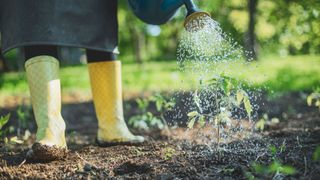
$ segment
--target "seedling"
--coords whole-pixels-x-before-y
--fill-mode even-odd
[[[3,129],[3,128],[8,122],[10,118],[10,114],[5,115],[7,116],[1,116],[0,119],[0,137],[3,138],[4,138],[4,137],[7,133],[9,129]]]
[[[175,150],[175,149],[168,147],[164,149],[164,152],[163,159],[168,160],[172,159],[172,158],[176,151]]]
[[[9,138],[7,136],[8,132],[10,132],[14,130],[11,127],[7,128],[4,129],[4,127],[8,122],[10,118],[10,113],[5,116],[1,116],[0,119],[0,138],[4,140],[5,145],[16,144],[21,144],[24,142],[21,140],[19,140],[17,136],[16,136]]]
[[[208,114],[204,113],[203,107],[201,105],[201,100],[199,90],[195,90],[193,97],[194,104],[196,105],[196,110],[192,111],[188,113],[189,121],[187,125],[189,129],[193,128],[196,122],[202,127],[205,126],[206,122],[213,122],[215,127],[217,127],[217,139],[218,145],[220,142],[221,132],[221,128],[225,126],[231,126],[231,113],[234,108],[239,108],[243,105],[248,116],[249,120],[251,120],[251,116],[253,109],[250,100],[249,95],[243,90],[236,87],[237,82],[233,79],[224,75],[220,75],[211,79],[207,81],[200,80],[199,84],[207,90],[212,91],[208,93],[214,93],[215,97],[214,96],[215,101],[214,105],[215,111]]]
[[[164,116],[164,113],[169,110],[170,110],[174,107],[175,103],[166,99],[161,95],[157,94],[149,98],[142,99],[138,98],[136,101],[137,105],[138,103],[139,110],[139,114],[134,116],[130,118],[128,123],[134,127],[134,128],[141,129],[147,131],[148,131],[153,128],[160,129],[166,129],[169,133],[169,130],[168,125]],[[153,113],[148,111],[151,102],[155,103],[156,107],[156,112],[158,115],[153,114]]]
[[[265,126],[266,125],[271,125],[279,123],[280,121],[279,119],[274,117],[274,118],[269,119],[269,116],[266,114],[264,114],[262,118],[258,121],[256,122],[255,127],[258,130],[262,132],[263,130],[264,132]]]
[[[17,135],[20,136],[21,136],[21,132],[26,129],[28,129],[28,120],[30,117],[29,109],[28,107],[24,107],[20,106],[16,112],[17,112],[18,122]]]
[[[310,106],[314,105],[315,106],[319,108],[319,112],[320,110],[320,87],[319,87],[314,91],[316,92],[311,93],[307,98],[307,104]]]
[[[317,146],[317,147],[313,155],[313,160],[316,161],[320,160],[320,146]]]
[[[283,165],[279,159],[277,157],[277,153],[284,151],[285,147],[285,142],[283,142],[280,148],[281,149],[278,149],[274,146],[270,146],[270,150],[272,157],[272,163],[268,165],[264,165],[256,163],[253,163],[252,167],[254,172],[258,174],[263,175],[269,177],[273,176],[274,177],[280,174],[287,175],[292,175],[296,173],[296,169],[294,167],[287,165]]]

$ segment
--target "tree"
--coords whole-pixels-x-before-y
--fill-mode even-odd
[[[246,56],[248,60],[252,59],[253,60],[257,60],[258,53],[257,50],[257,43],[255,31],[256,17],[257,8],[258,0],[249,0],[248,3],[249,18],[248,29],[247,33],[245,34],[245,38],[244,42],[245,44],[245,48],[248,52],[247,51]]]

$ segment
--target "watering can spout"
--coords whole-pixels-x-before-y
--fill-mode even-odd
[[[187,9],[187,16],[186,20],[185,25],[189,22],[194,18],[200,16],[195,16],[200,14],[200,12],[204,15],[208,15],[208,13],[203,13],[199,10],[198,10],[196,6],[192,0],[128,0],[129,4],[131,7],[135,15],[143,21],[149,24],[160,25],[165,23],[171,19],[175,13],[181,6],[185,5]]]

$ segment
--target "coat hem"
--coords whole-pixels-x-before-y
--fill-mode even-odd
[[[40,42],[31,42],[27,43],[22,43],[11,46],[8,47],[3,49],[2,52],[4,54],[8,52],[8,51],[12,49],[21,47],[25,46],[34,45],[50,45],[63,46],[70,47],[81,48],[93,50],[109,52],[116,54],[120,54],[120,53],[117,46],[113,49],[109,48],[102,48],[89,46],[85,46],[76,44],[60,43],[56,43]]]

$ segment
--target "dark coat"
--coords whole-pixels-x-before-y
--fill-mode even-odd
[[[0,0],[0,17],[1,43],[2,51],[5,52],[13,48],[30,45],[48,45],[69,46],[118,53],[118,33],[117,10],[117,0]]]

